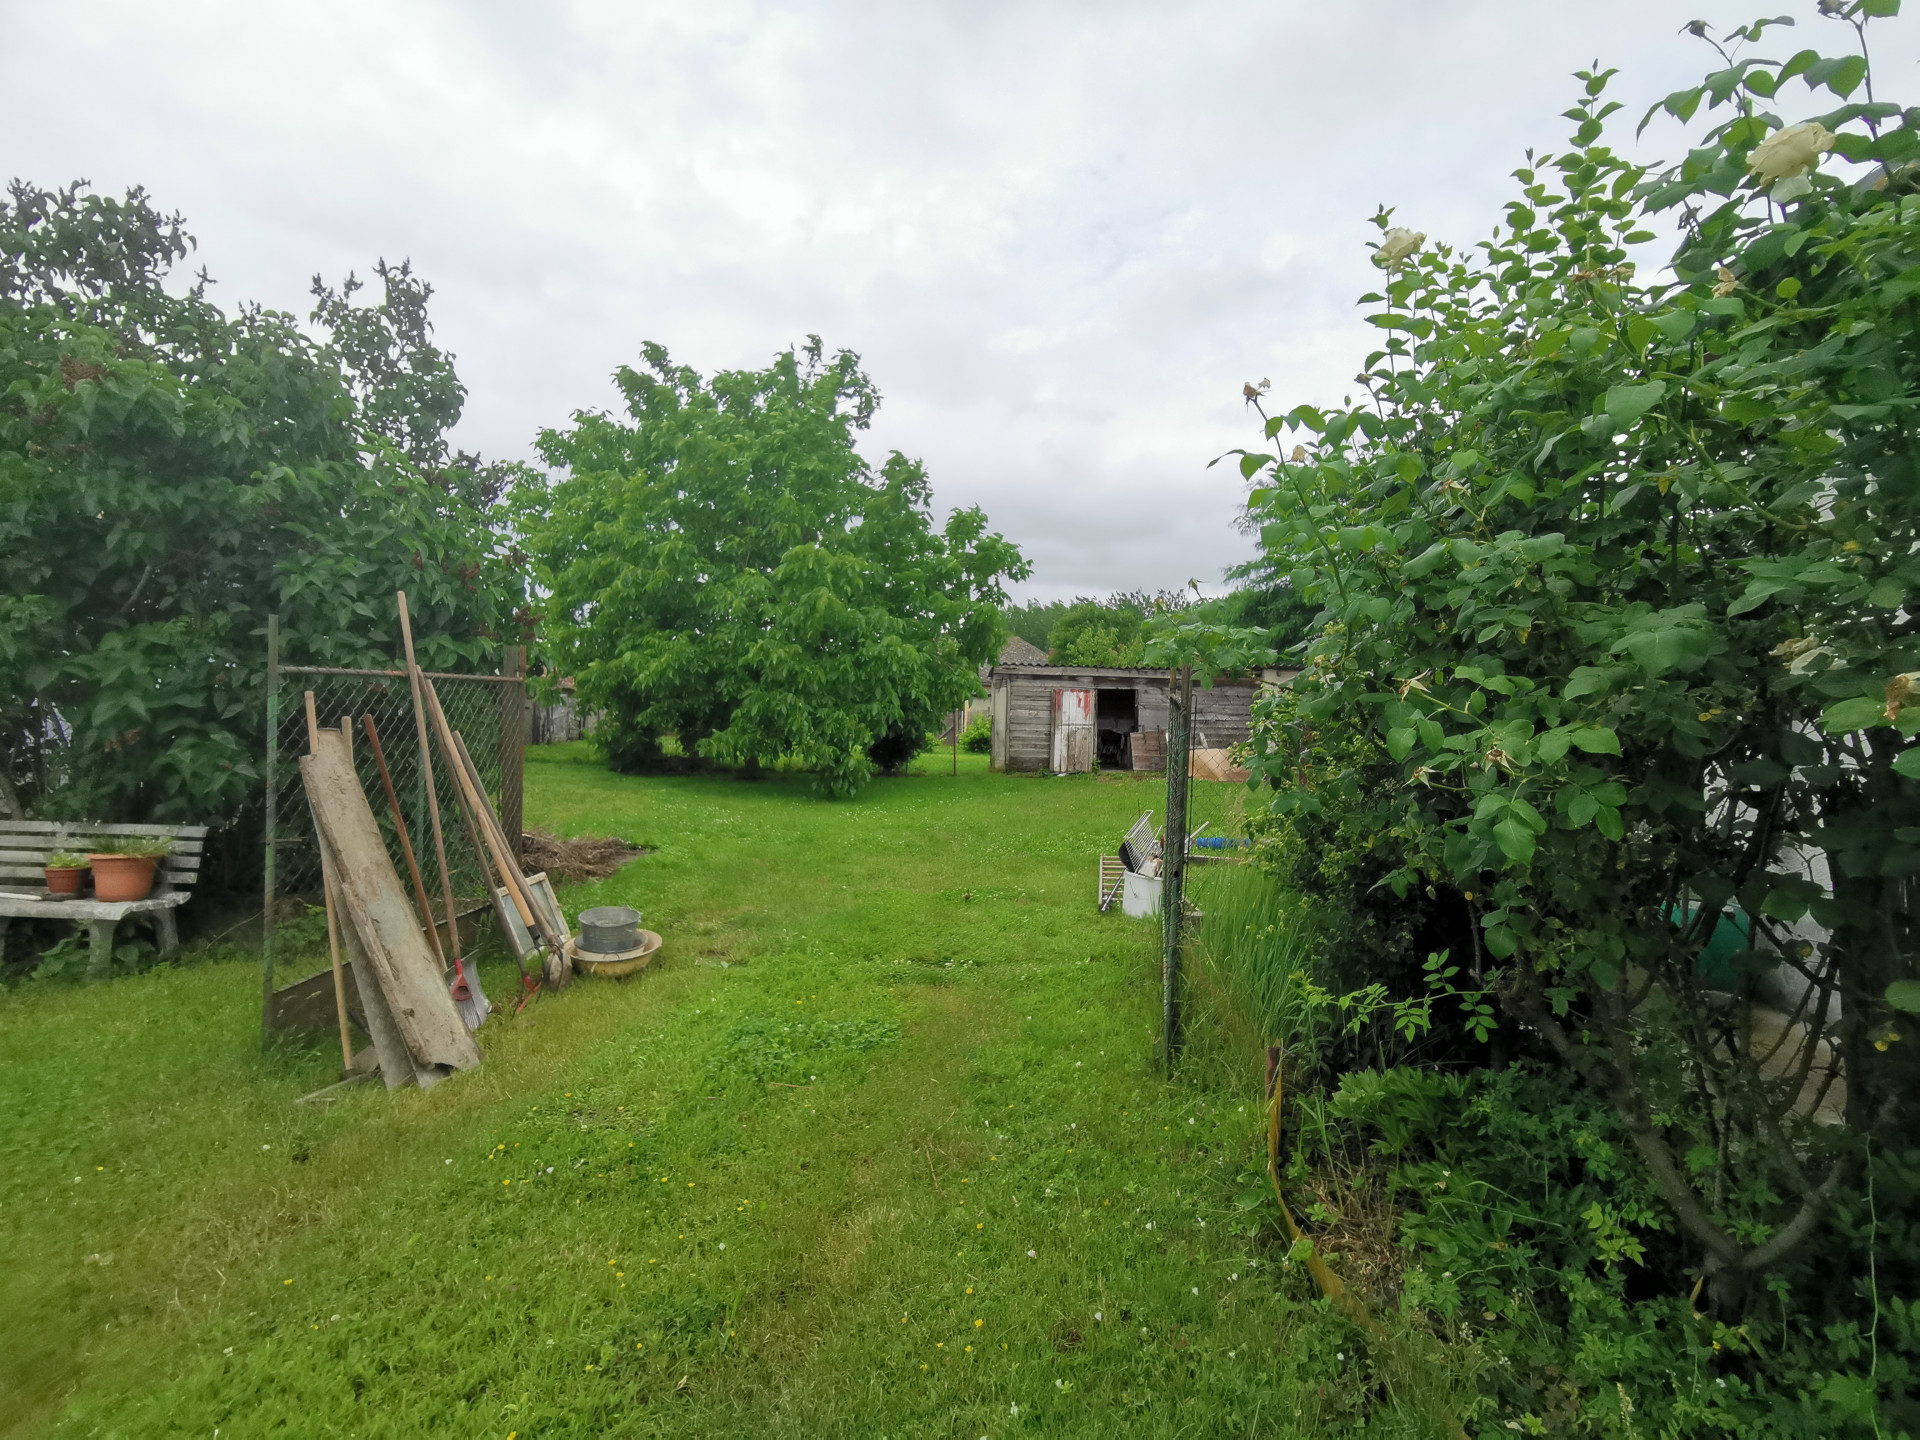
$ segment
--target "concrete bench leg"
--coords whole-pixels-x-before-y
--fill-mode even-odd
[[[153,912],[157,935],[159,954],[164,957],[173,953],[179,949],[179,942],[175,912],[172,908]]]
[[[110,920],[89,921],[90,939],[90,957],[88,975],[90,982],[109,979],[111,974],[114,934],[117,922]]]

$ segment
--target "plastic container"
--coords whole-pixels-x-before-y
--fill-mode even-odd
[[[44,867],[44,874],[49,894],[56,895],[78,895],[81,891],[83,882],[87,873],[87,867],[81,866]]]
[[[145,899],[151,891],[159,856],[97,853],[89,856],[94,882],[94,896],[96,900],[108,902],[127,902]]]

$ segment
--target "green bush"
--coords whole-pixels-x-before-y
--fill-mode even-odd
[[[1920,1358],[1920,1317],[1906,1299],[1920,1280],[1920,1235],[1893,1215],[1910,1214],[1920,1179],[1920,1152],[1875,1152],[1872,1195],[1844,1201],[1824,1235],[1771,1276],[1766,1297],[1733,1326],[1701,1312],[1668,1275],[1699,1275],[1655,1188],[1635,1161],[1633,1140],[1609,1104],[1560,1066],[1530,1064],[1451,1075],[1410,1067],[1345,1075],[1328,1108],[1338,1134],[1367,1152],[1367,1167],[1400,1207],[1400,1307],[1409,1318],[1476,1351],[1483,1385],[1478,1419],[1486,1434],[1518,1424],[1521,1433],[1732,1434],[1747,1437],[1869,1435],[1875,1392],[1890,1433],[1910,1433],[1920,1420],[1915,1384]],[[1883,1301],[1875,1316],[1870,1286]]]
[[[959,736],[961,748],[969,753],[978,754],[990,753],[992,746],[992,724],[990,715],[983,713],[967,724]]]
[[[1909,300],[1920,253],[1920,113],[1854,97],[1871,76],[1863,54],[1828,59],[1809,49],[1782,61],[1746,59],[1664,102],[1683,124],[1710,115],[1682,164],[1655,173],[1606,144],[1608,73],[1584,73],[1571,147],[1518,170],[1519,191],[1485,244],[1460,251],[1379,219],[1381,289],[1364,298],[1382,338],[1365,365],[1365,402],[1333,411],[1301,405],[1265,425],[1273,450],[1242,457],[1269,569],[1319,607],[1291,694],[1256,707],[1253,768],[1271,787],[1271,816],[1294,869],[1339,864],[1323,888],[1347,926],[1363,931],[1388,895],[1410,906],[1386,924],[1385,965],[1407,967],[1426,919],[1465,935],[1447,947],[1498,994],[1505,1017],[1607,1097],[1716,1317],[1737,1324],[1775,1273],[1857,1199],[1868,1146],[1898,1143],[1920,1056],[1896,1037],[1884,992],[1912,974],[1920,846],[1920,626],[1909,603],[1920,584],[1920,411],[1920,313]],[[1805,1029],[1775,1065],[1700,975],[1696,957],[1732,906],[1749,915],[1755,938],[1740,967],[1797,966],[1808,982]],[[1673,284],[1641,283],[1628,256],[1684,205]],[[1822,1030],[1847,1099],[1844,1126],[1809,1123]],[[1817,168],[1825,151],[1881,168],[1879,182],[1854,184]],[[1815,102],[1838,107],[1789,130],[1771,109]],[[1788,927],[1809,915],[1832,932],[1815,955]],[[1863,26],[1888,6],[1822,6]],[[1831,884],[1808,877],[1813,852],[1824,853]],[[1774,21],[1733,33],[1745,45]]]

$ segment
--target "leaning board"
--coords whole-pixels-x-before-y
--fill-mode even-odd
[[[462,1022],[408,895],[401,885],[356,772],[342,733],[321,729],[315,752],[299,761],[317,830],[330,858],[339,896],[341,922],[354,932],[356,966],[363,983],[375,979],[416,1067],[435,1064],[463,1070],[480,1064],[479,1049]]]

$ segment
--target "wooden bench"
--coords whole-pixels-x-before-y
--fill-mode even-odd
[[[179,948],[175,910],[186,903],[199,872],[208,827],[17,820],[0,819],[0,943],[11,918],[55,919],[87,924],[90,932],[89,980],[110,976],[115,929],[128,916],[152,915],[162,955]],[[96,841],[113,837],[170,838],[174,848],[157,866],[153,891],[145,900],[107,903],[88,898],[49,897],[43,871],[49,855],[59,850],[84,854],[99,848]]]

